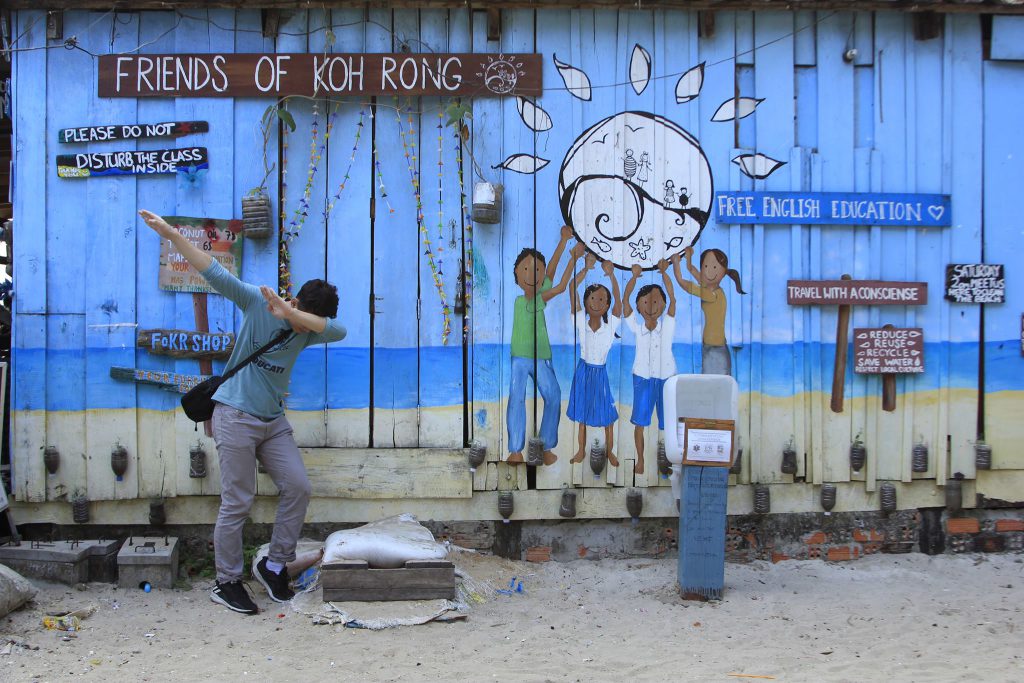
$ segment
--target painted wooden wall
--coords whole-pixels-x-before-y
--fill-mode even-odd
[[[670,119],[695,137],[709,162],[716,190],[803,190],[943,193],[952,195],[953,227],[927,229],[706,224],[696,249],[721,248],[739,271],[748,295],[729,289],[726,331],[742,396],[740,438],[744,463],[733,484],[778,483],[775,511],[804,509],[823,481],[845,483],[839,509],[874,506],[880,481],[901,482],[900,507],[941,504],[943,482],[956,471],[978,481],[978,492],[1005,499],[1022,481],[1020,410],[1024,381],[1020,336],[1023,294],[1008,249],[1021,235],[1011,201],[1024,152],[1024,135],[1015,122],[1024,85],[1021,62],[983,59],[981,19],[951,14],[937,39],[916,41],[909,14],[716,12],[714,34],[700,36],[696,13],[656,11],[520,10],[503,12],[500,41],[487,41],[485,15],[464,10],[312,10],[291,16],[276,39],[263,37],[257,11],[194,10],[183,13],[65,13],[64,34],[76,36],[82,51],[46,47],[44,13],[16,13],[15,114],[16,303],[13,440],[15,496],[22,502],[64,501],[78,491],[95,500],[218,494],[214,445],[176,410],[177,395],[110,379],[112,364],[195,374],[197,362],[151,355],[134,345],[136,328],[194,328],[192,297],[157,289],[158,240],[135,218],[140,207],[166,214],[235,218],[242,198],[263,176],[259,120],[270,101],[261,99],[98,99],[96,54],[123,52],[444,52],[542,53],[546,90],[536,101],[552,118],[552,129],[536,133],[523,124],[514,99],[476,99],[459,180],[459,143],[442,112],[450,103],[440,98],[289,101],[297,130],[271,137],[272,201],[287,230],[306,190],[314,118],[324,152],[309,185],[311,210],[290,244],[292,281],[324,276],[339,286],[346,340],[302,353],[287,402],[297,438],[322,477],[317,496],[346,491],[353,461],[389,468],[398,498],[416,476],[468,479],[468,471],[423,460],[478,440],[488,446],[488,462],[467,485],[436,489],[483,501],[496,489],[559,491],[564,485],[584,487],[605,517],[627,487],[668,487],[655,466],[656,430],[647,429],[648,467],[634,476],[631,413],[634,338],[624,327],[607,365],[620,416],[616,439],[621,464],[596,479],[585,465],[569,465],[576,439],[562,408],[557,464],[535,470],[506,465],[506,431],[515,256],[528,245],[550,256],[561,224],[557,168],[576,138],[592,124],[622,111],[641,111]],[[928,281],[932,296],[925,307],[854,308],[852,326],[922,326],[926,337],[926,374],[898,379],[897,410],[881,410],[881,379],[847,373],[844,413],[829,410],[837,310],[786,305],[786,279],[835,279],[845,272],[857,278]],[[54,162],[57,153],[156,148],[159,141],[59,145],[56,131],[73,126],[205,119],[211,131],[175,143],[208,147],[211,171],[195,187],[174,176],[58,179]],[[946,303],[941,296],[946,263],[1006,262],[1008,303],[980,308]],[[580,349],[564,295],[552,301],[546,316],[564,405]],[[674,352],[679,372],[700,372],[702,315],[698,303],[679,290]],[[424,251],[427,237],[439,258],[446,301],[453,306],[460,258],[472,263],[469,317],[452,314],[450,339],[443,345],[441,304]],[[476,179],[473,159],[487,180],[504,183],[504,214],[500,225],[471,225],[461,200]],[[243,279],[273,284],[278,276],[277,238],[245,243]],[[755,151],[788,163],[765,180],[749,180],[730,160]],[[630,56],[637,43],[651,54],[653,79],[639,96],[628,82]],[[720,104],[736,95],[764,99],[753,115],[737,121],[711,122]],[[587,102],[567,92],[553,57],[588,74],[593,94]],[[698,98],[679,105],[675,90],[678,75],[703,62],[706,75]],[[983,435],[994,447],[994,473],[975,473],[973,450],[984,395]],[[210,328],[232,332],[240,320],[223,298],[210,296]],[[550,161],[533,175],[494,168],[515,153]],[[188,477],[188,449],[199,442],[211,457],[207,479]],[[129,450],[130,470],[119,483],[110,470],[110,451],[117,443]],[[867,443],[868,466],[858,474],[849,469],[849,445],[858,436]],[[911,447],[921,441],[931,449],[928,473],[911,473]],[[781,451],[790,440],[800,456],[797,476],[780,474]],[[441,518],[493,516],[490,503],[434,513]],[[41,450],[51,444],[63,454],[59,472],[46,475]],[[534,433],[541,401],[528,400],[527,435]],[[554,506],[516,512],[529,517],[555,517]],[[273,493],[270,478],[260,474],[259,491]],[[998,25],[1002,42],[1018,25]]]

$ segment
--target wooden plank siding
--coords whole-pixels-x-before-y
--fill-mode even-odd
[[[1021,354],[1022,291],[1011,256],[1020,232],[1011,201],[1024,151],[1024,132],[1013,119],[1024,103],[1024,69],[1017,60],[985,60],[981,19],[971,14],[947,14],[939,38],[917,41],[910,13],[862,11],[717,11],[712,33],[700,35],[698,13],[679,9],[517,7],[501,11],[499,38],[488,41],[487,15],[464,8],[317,8],[292,12],[276,37],[263,36],[259,9],[99,13],[65,11],[65,32],[94,54],[435,52],[542,55],[544,93],[528,100],[552,118],[550,130],[531,131],[515,97],[474,99],[464,144],[448,121],[448,97],[288,98],[296,129],[273,123],[267,146],[275,235],[243,243],[242,278],[255,284],[278,284],[280,241],[288,230],[292,294],[310,277],[337,284],[346,340],[302,352],[285,403],[318,498],[366,498],[353,514],[371,514],[407,498],[412,510],[493,516],[495,491],[516,490],[517,519],[556,518],[558,490],[578,486],[581,516],[625,517],[624,489],[668,487],[657,468],[657,422],[644,430],[645,472],[634,473],[633,372],[636,336],[623,324],[607,358],[608,381],[618,414],[613,430],[619,464],[594,477],[587,461],[572,465],[580,428],[566,413],[581,346],[567,292],[550,300],[544,311],[561,398],[556,464],[539,468],[509,465],[508,411],[517,255],[527,246],[552,259],[565,218],[557,183],[565,156],[586,129],[620,112],[643,112],[672,121],[693,137],[708,160],[715,191],[812,191],[950,194],[953,226],[933,228],[718,223],[713,211],[693,250],[721,249],[742,280],[744,295],[725,279],[726,338],[741,396],[736,434],[744,462],[730,481],[730,510],[746,509],[749,484],[773,484],[774,512],[806,509],[825,481],[841,485],[838,510],[876,504],[878,485],[895,481],[907,505],[939,500],[947,478],[960,471],[982,495],[1007,495],[996,474],[1024,471],[1019,413],[1024,394],[1024,358]],[[59,506],[79,492],[96,501],[217,496],[220,474],[213,440],[181,415],[175,393],[110,378],[111,365],[194,375],[200,361],[152,354],[136,346],[137,329],[197,329],[194,296],[161,291],[156,280],[159,242],[136,218],[141,207],[166,215],[232,218],[264,175],[262,120],[270,98],[97,98],[97,60],[82,50],[28,49],[14,52],[15,312],[11,442],[15,501]],[[786,280],[833,280],[845,274],[861,279],[928,282],[930,298],[925,306],[853,306],[850,327],[923,327],[926,373],[897,379],[896,410],[882,410],[882,378],[845,371],[842,413],[830,409],[838,309],[834,306],[788,306]],[[172,147],[206,146],[210,171],[194,184],[182,175],[57,178],[54,155]],[[1007,304],[953,305],[941,297],[947,263],[1006,263]],[[211,131],[168,141],[57,142],[63,127],[206,120]],[[677,304],[673,350],[678,373],[701,372],[704,312],[672,277]],[[504,184],[504,210],[499,224],[472,223],[462,210],[480,180]],[[45,47],[45,11],[24,9],[13,14],[17,48]],[[205,296],[210,332],[237,332],[242,316],[223,296]],[[756,152],[786,163],[764,179],[745,176],[734,158]],[[712,121],[720,106],[737,96],[761,99],[754,114],[736,120]],[[527,381],[526,442],[540,431],[544,402],[532,380]],[[554,57],[588,75],[589,100],[568,93]],[[678,77],[702,63],[705,77],[698,98],[677,103]],[[629,83],[634,45],[651,56],[651,78],[640,94]],[[460,260],[471,270],[466,330],[455,306]],[[979,437],[993,444],[993,473],[975,471],[973,450]],[[206,479],[189,477],[188,449],[199,444],[208,453]],[[110,451],[119,443],[129,452],[129,472],[118,482],[110,468]],[[501,169],[517,153],[547,162],[533,174]],[[609,220],[623,222],[632,191],[620,182]],[[464,458],[474,440],[487,447],[487,459],[471,476]],[[445,343],[442,304],[426,251],[436,259],[451,327]],[[867,465],[852,472],[848,448],[859,437],[868,449]],[[911,471],[911,449],[920,442],[930,449],[927,472]],[[645,515],[672,511],[667,491],[652,491]],[[41,465],[45,446],[61,450],[61,468],[51,476]],[[791,442],[799,457],[795,475],[780,472],[782,451]],[[602,174],[625,173],[625,150],[615,147]],[[654,186],[646,210],[661,211],[667,188]],[[1022,24],[1001,22],[1000,44],[1010,44]],[[584,449],[606,440],[604,428],[588,427]],[[258,494],[276,494],[269,475],[258,474]],[[334,502],[323,502],[311,515],[339,515]],[[609,281],[598,266],[580,287]],[[622,293],[631,275],[622,267],[613,272]],[[662,283],[660,274],[648,269],[637,284]],[[568,247],[558,263],[555,283],[571,260]],[[651,136],[652,149],[668,145],[663,130]]]

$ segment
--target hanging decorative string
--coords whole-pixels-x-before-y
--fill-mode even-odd
[[[463,143],[460,132],[456,130],[454,134],[457,172],[460,192],[460,205],[463,218],[465,265],[462,272],[464,305],[465,312],[463,318],[463,332],[464,340],[468,338],[471,310],[471,298],[473,278],[473,234],[472,213],[467,200],[463,164],[462,147]]]
[[[376,138],[372,139],[373,149],[374,164],[377,178],[377,189],[381,198],[387,207],[390,214],[394,214],[395,210],[390,204],[384,181],[380,159],[380,155],[378,151]],[[375,119],[374,108],[370,112],[371,121]],[[385,105],[376,105],[380,107]]]
[[[281,126],[281,156],[280,161],[281,173],[279,206],[279,224],[284,225],[287,213],[286,208],[288,167],[287,162],[289,145],[288,140],[289,126]],[[279,244],[278,263],[279,269],[278,292],[280,296],[284,297],[288,296],[291,288],[290,267],[290,257],[287,243],[282,233],[279,237]]]
[[[291,296],[292,284],[290,269],[290,243],[297,237],[309,214],[312,186],[330,136],[339,105],[336,103],[329,116],[323,138],[319,141],[319,131],[320,121],[319,102],[314,102],[312,110],[310,158],[305,185],[291,219],[281,238],[279,260],[279,287],[283,296]]]
[[[415,139],[415,130],[413,126],[413,111],[410,105],[406,108],[409,128],[408,133],[403,124],[401,108],[396,107],[396,113],[401,139],[416,203],[416,219],[418,231],[423,235],[426,256],[441,303],[443,320],[442,343],[446,345],[450,330],[450,310],[447,303],[441,274],[437,266],[431,244],[430,236],[425,225],[424,220],[420,180],[419,173],[414,169],[417,158]]]
[[[350,178],[350,173],[354,163],[361,139],[361,135],[364,129],[365,105],[360,107],[359,120],[356,126],[356,132],[351,150],[349,161],[338,187],[334,194],[330,197],[323,212],[324,222],[325,226],[334,207],[344,190]]]
[[[437,200],[438,204],[437,219],[437,241],[435,245],[435,251],[437,255],[438,270],[438,276],[443,279],[444,246],[445,242],[444,231],[443,176],[443,121],[444,109],[439,107],[438,112],[437,137]],[[442,340],[445,345],[451,332],[450,325],[450,309],[447,303],[446,294],[441,287],[440,291],[444,321],[444,328],[442,334]]]

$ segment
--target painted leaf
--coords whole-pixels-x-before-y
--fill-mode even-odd
[[[711,119],[714,122],[721,122],[741,119],[752,114],[759,104],[764,101],[764,97],[759,99],[743,97],[729,99],[722,103]]]
[[[703,62],[697,66],[690,69],[680,77],[676,87],[676,100],[678,104],[686,103],[696,98],[699,94],[702,88],[704,76],[705,62]]]
[[[503,163],[491,167],[494,168],[501,168],[524,174],[532,174],[544,168],[549,162],[549,160],[522,153],[510,155]]]
[[[518,110],[522,120],[527,127],[536,132],[546,131],[552,128],[552,122],[550,117],[545,110],[539,107],[529,100],[518,95],[516,101]]]
[[[651,57],[647,50],[638,44],[635,44],[630,60],[629,77],[633,88],[637,95],[641,94],[647,86],[650,78],[651,68]]]
[[[557,55],[553,55],[553,60],[559,72],[568,91],[574,96],[585,101],[590,101],[592,97],[590,79],[584,72],[566,63],[560,61],[557,57]]]
[[[737,164],[745,175],[754,179],[764,179],[768,177],[776,170],[787,163],[758,153],[754,154],[739,155],[733,159],[733,163]]]

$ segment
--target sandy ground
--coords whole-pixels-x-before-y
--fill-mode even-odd
[[[618,681],[1023,681],[1024,669],[1024,559],[1019,555],[928,556],[876,556],[837,565],[818,561],[727,565],[725,599],[712,603],[684,602],[677,596],[674,559],[639,559],[530,564],[461,553],[455,560],[475,580],[502,589],[514,575],[524,581],[524,594],[494,595],[473,608],[467,620],[373,631],[312,623],[312,619],[270,602],[259,588],[254,593],[264,611],[256,617],[240,616],[210,602],[203,583],[190,590],[121,590],[99,583],[82,590],[42,583],[36,601],[0,621],[0,646],[12,640],[38,649],[12,646],[10,654],[0,655],[0,681],[61,681],[72,677],[118,681],[214,680],[219,681]],[[73,609],[90,603],[99,606],[75,638],[41,628],[42,615],[54,608]]]

